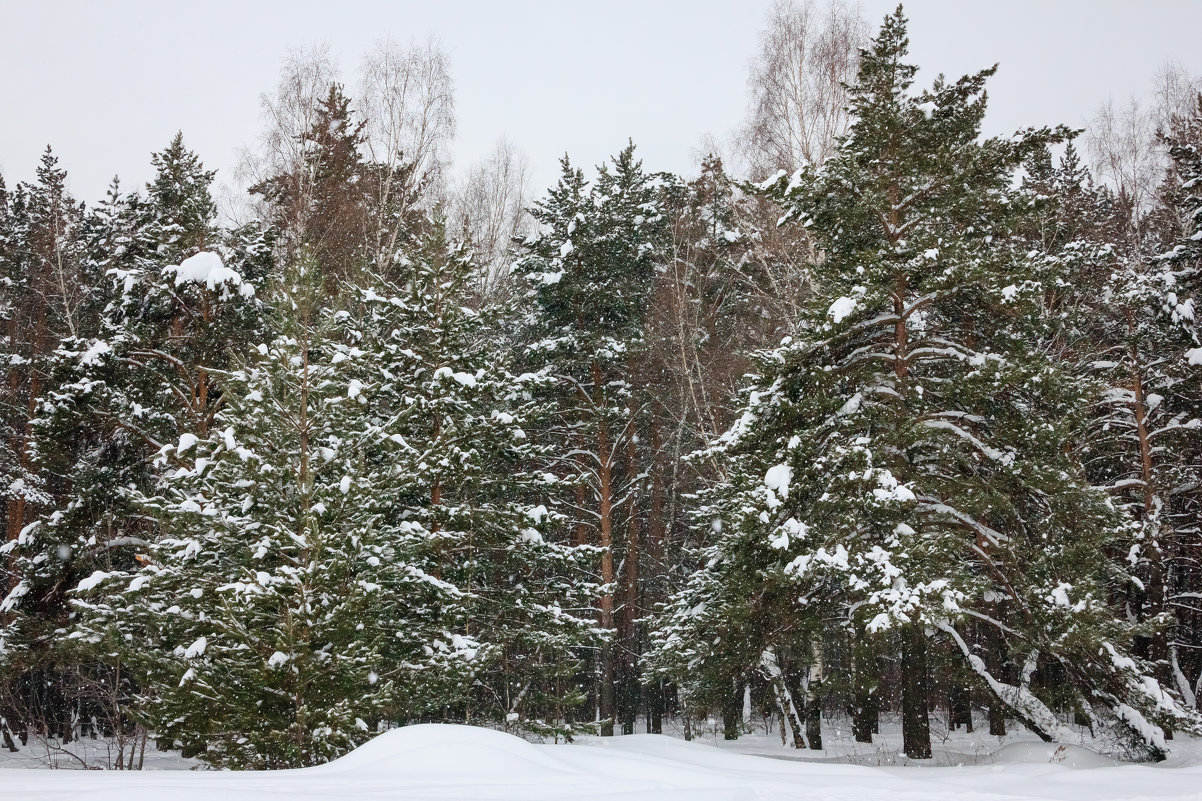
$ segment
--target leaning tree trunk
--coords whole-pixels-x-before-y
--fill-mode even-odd
[[[1005,641],[1000,631],[995,627],[990,625],[985,627],[986,635],[986,663],[987,669],[992,675],[1003,676],[1007,657],[1005,651]],[[988,709],[989,734],[996,736],[1005,736],[1007,732],[1006,725],[1006,706],[995,693],[991,693]],[[996,610],[995,616],[1000,615],[1000,610]]]
[[[782,717],[782,740],[785,735],[785,726],[786,722],[792,734],[794,748],[804,748],[806,744],[802,731],[802,718],[794,702],[794,698],[786,682],[774,649],[770,648],[765,650],[761,658],[761,666],[768,681],[774,692]]]

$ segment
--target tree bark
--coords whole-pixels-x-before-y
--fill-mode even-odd
[[[602,629],[614,634],[614,578],[612,500],[612,467],[607,423],[603,416],[602,377],[600,367],[595,361],[592,368],[597,414],[602,415],[597,424],[597,445],[600,537],[599,545],[603,550],[601,562],[601,579],[606,588],[600,599],[600,620]],[[614,644],[612,638],[602,649],[602,683],[600,697],[601,736],[613,736],[615,709],[614,683],[615,675]]]
[[[628,509],[627,524],[627,544],[624,562],[622,597],[623,601],[620,650],[622,655],[621,711],[623,734],[633,734],[638,711],[640,684],[638,677],[638,638],[636,628],[639,600],[640,558],[640,535],[637,498],[632,495]],[[637,446],[633,437],[627,441],[627,467],[629,475],[637,475]]]
[[[879,706],[877,696],[878,681],[875,658],[868,648],[853,644],[854,654],[853,660],[854,706],[852,711],[853,727],[853,736],[856,742],[871,743],[873,734],[878,731]]]
[[[902,628],[902,707],[903,749],[906,756],[911,759],[930,759],[932,755],[928,709],[928,686],[926,653],[927,643],[924,629],[921,624],[910,623]]]
[[[724,694],[723,699],[722,711],[724,734],[724,739],[729,741],[738,740],[742,710],[742,696],[737,679],[732,679],[731,685]]]
[[[813,663],[810,667],[806,690],[805,712],[806,724],[806,736],[810,750],[822,750],[821,717],[821,691],[824,678],[824,667],[820,645],[815,644],[813,648]]]

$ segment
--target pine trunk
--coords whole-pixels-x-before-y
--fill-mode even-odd
[[[911,759],[930,759],[932,755],[928,709],[928,685],[926,657],[927,643],[923,627],[919,624],[909,624],[902,629],[902,711],[903,749],[906,756]]]
[[[967,733],[973,733],[973,724],[971,712],[971,695],[966,689],[954,684],[950,689],[948,702],[949,708],[949,729],[955,731],[958,727],[964,726]]]
[[[598,422],[597,435],[597,447],[599,488],[600,546],[603,550],[601,564],[602,581],[606,588],[600,600],[600,615],[601,629],[614,634],[614,579],[612,499],[612,466],[610,456],[607,422],[603,419]],[[614,731],[615,709],[615,647],[612,639],[601,649],[602,661],[600,702],[601,736],[612,736]],[[599,392],[600,382],[600,369],[594,364],[594,379]]]
[[[856,742],[871,743],[873,734],[879,729],[877,692],[878,681],[875,658],[869,650],[863,646],[857,647],[853,646],[855,650],[853,669],[854,693],[854,705],[852,711],[853,736]]]
[[[662,681],[657,679],[648,684],[646,688],[647,722],[647,732],[651,734],[662,734],[663,730],[662,724],[663,718],[664,696]]]
[[[737,680],[732,680],[731,685],[723,696],[722,715],[723,719],[724,739],[729,741],[738,740],[742,709],[742,695]]]

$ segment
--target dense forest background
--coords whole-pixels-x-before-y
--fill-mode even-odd
[[[149,743],[229,767],[288,767],[328,761],[390,726],[421,721],[473,722],[550,738],[692,726],[715,714],[733,739],[751,712],[775,718],[796,747],[821,748],[824,718],[849,717],[856,739],[870,743],[882,716],[900,715],[908,757],[930,757],[932,713],[956,725],[1025,726],[1050,741],[1082,737],[1128,759],[1161,759],[1174,732],[1202,733],[1196,698],[1202,689],[1202,345],[1194,310],[1202,274],[1202,111],[1198,80],[1166,66],[1148,102],[1103,106],[1088,130],[1028,129],[1000,139],[981,136],[990,70],[917,88],[901,9],[875,29],[848,6],[781,3],[771,11],[749,79],[749,112],[735,147],[706,154],[691,177],[652,171],[625,142],[607,163],[585,171],[564,157],[557,185],[536,195],[520,151],[504,142],[487,161],[455,173],[446,154],[456,124],[448,58],[435,46],[377,49],[350,90],[320,55],[291,57],[264,103],[265,131],[243,160],[246,196],[230,200],[221,225],[210,172],[180,134],[152,157],[154,180],[87,206],[68,195],[66,175],[48,147],[34,181],[0,188],[0,346],[7,371],[0,393],[0,738],[13,751],[35,738],[113,737],[122,767],[137,768]]]

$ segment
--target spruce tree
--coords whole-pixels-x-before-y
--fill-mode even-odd
[[[5,249],[0,253],[5,313],[7,372],[2,402],[10,481],[5,490],[4,522],[6,535],[0,549],[4,577],[0,584],[0,640],[4,645],[1,657],[5,696],[13,701],[22,724],[36,717],[57,733],[67,726],[69,701],[60,690],[48,638],[58,606],[30,590],[22,562],[38,550],[32,540],[39,516],[50,512],[64,485],[36,460],[36,432],[40,404],[55,393],[59,379],[55,374],[56,350],[61,339],[82,333],[87,322],[87,294],[80,274],[82,209],[67,192],[65,172],[48,146],[37,168],[35,182],[19,185],[9,207]],[[46,568],[62,563],[62,554],[55,550]],[[22,625],[31,619],[38,623],[31,630]]]
[[[9,638],[21,648],[24,667],[15,662],[9,667],[20,674],[36,653],[65,667],[59,685],[81,671],[102,676],[121,674],[119,653],[86,654],[54,633],[71,622],[67,591],[93,572],[135,568],[135,556],[157,537],[157,529],[133,499],[151,489],[155,473],[151,461],[164,444],[177,441],[181,433],[208,425],[221,401],[219,374],[228,367],[231,348],[257,324],[254,284],[262,265],[240,252],[228,267],[215,250],[223,248],[208,187],[213,177],[177,135],[165,150],[151,157],[157,171],[144,196],[122,194],[115,183],[104,201],[82,222],[77,315],[83,324],[64,336],[46,362],[53,389],[39,400],[27,451],[50,492],[38,518],[29,524],[11,559],[17,588],[9,603]],[[112,707],[115,698],[100,679],[75,688],[77,717],[96,718],[119,731],[123,711]]]

